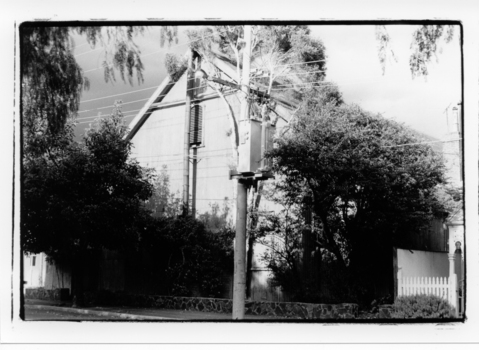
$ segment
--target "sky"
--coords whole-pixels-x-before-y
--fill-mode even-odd
[[[394,25],[386,26],[391,38],[391,47],[397,60],[388,59],[384,75],[378,57],[378,51],[374,25],[322,25],[310,26],[312,35],[322,40],[326,48],[327,60],[327,71],[326,80],[335,82],[342,92],[346,103],[353,103],[372,113],[380,113],[385,117],[404,123],[414,129],[438,139],[445,139],[447,131],[447,122],[445,109],[461,101],[461,55],[458,27],[456,29],[453,41],[447,44],[441,41],[441,51],[428,67],[430,72],[427,78],[420,77],[413,79],[409,67],[410,46],[413,32],[418,26],[404,25]],[[91,88],[83,93],[78,119],[77,134],[81,133],[98,114],[108,115],[115,100],[120,99],[124,102],[123,111],[128,124],[143,106],[165,76],[164,58],[167,52],[182,55],[187,51],[187,39],[184,33],[185,27],[179,27],[179,42],[160,47],[159,27],[150,27],[144,34],[135,40],[141,50],[144,67],[144,81],[140,86],[135,80],[133,85],[123,82],[118,74],[116,83],[105,83],[101,66],[102,50],[98,47],[92,49],[83,37],[75,37],[75,57],[91,83]]]

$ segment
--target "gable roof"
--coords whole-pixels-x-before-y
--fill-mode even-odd
[[[152,108],[160,103],[161,103],[168,93],[187,71],[185,71],[180,78],[175,81],[168,75],[166,76],[155,91],[150,98],[129,124],[130,131],[126,137],[127,140],[132,139],[144,123],[156,108]],[[219,53],[215,53],[211,63],[225,75],[233,81],[233,82],[238,83],[236,68],[235,64],[227,57]],[[274,97],[274,100],[278,103],[288,108],[295,108],[294,104],[280,97]],[[189,54],[189,51],[183,56],[187,58]]]
[[[167,74],[166,76],[152,95],[142,108],[128,125],[130,130],[125,139],[132,139],[154,110],[152,107],[162,102],[168,93],[186,72],[186,71],[175,81]],[[236,82],[236,69],[226,57],[216,54],[213,63],[220,71]],[[188,58],[189,52],[184,55],[184,58]]]

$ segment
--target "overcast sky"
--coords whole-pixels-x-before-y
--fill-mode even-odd
[[[326,47],[327,59],[327,80],[337,83],[347,103],[354,103],[373,113],[381,113],[385,117],[397,120],[419,131],[439,139],[445,139],[447,123],[445,109],[460,102],[461,94],[461,60],[459,40],[459,28],[456,28],[453,41],[447,44],[441,41],[441,51],[433,62],[428,66],[430,72],[427,78],[412,78],[409,68],[410,47],[413,32],[418,26],[402,25],[387,26],[391,39],[391,46],[397,60],[389,59],[384,76],[379,61],[374,25],[322,25],[310,26],[313,36],[320,38]],[[92,84],[89,91],[84,92],[80,108],[78,132],[88,126],[89,122],[101,112],[104,116],[111,112],[111,106],[116,99],[122,99],[127,123],[131,121],[165,76],[164,57],[167,52],[172,52],[182,55],[187,49],[183,26],[179,28],[180,39],[178,44],[173,43],[170,47],[160,48],[159,27],[152,27],[136,40],[141,50],[145,68],[144,75],[145,81],[142,85],[124,83],[118,75],[116,83],[105,83],[101,66],[101,50],[92,50],[82,37],[76,38],[75,56]],[[132,93],[107,98],[103,97],[136,91],[143,90]]]

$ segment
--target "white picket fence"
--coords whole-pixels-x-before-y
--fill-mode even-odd
[[[446,300],[457,310],[458,303],[457,282],[457,276],[454,274],[452,278],[446,277],[406,277],[398,278],[398,296],[405,296],[422,294],[438,296]]]

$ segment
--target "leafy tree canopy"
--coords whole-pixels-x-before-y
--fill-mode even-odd
[[[152,193],[152,173],[148,169],[144,169],[135,161],[129,159],[132,144],[124,138],[127,129],[123,124],[121,114],[117,109],[111,118],[98,120],[95,125],[86,132],[81,143],[73,142],[73,125],[67,124],[62,133],[63,143],[42,156],[26,158],[24,162],[22,208],[22,245],[25,252],[34,253],[44,252],[53,260],[69,262],[89,252],[106,249],[122,249],[136,244],[138,234],[150,213],[143,208],[143,203]]]
[[[274,160],[274,170],[281,178],[277,185],[284,195],[285,200],[302,206],[306,203],[312,210],[317,231],[317,246],[325,249],[344,265],[349,264],[355,253],[372,249],[380,243],[390,245],[401,241],[401,232],[415,231],[428,224],[429,220],[445,211],[442,204],[437,200],[436,192],[437,186],[445,182],[443,161],[427,144],[417,144],[421,141],[406,127],[377,115],[367,113],[356,106],[327,104],[323,105],[310,96],[303,104],[288,134],[276,140],[277,147],[270,152],[268,157]]]
[[[262,70],[265,74],[254,78],[253,84],[264,86],[270,94],[274,87],[276,95],[280,89],[286,91],[290,89],[293,83],[317,82],[324,79],[326,62],[325,48],[321,41],[310,36],[310,31],[306,25],[287,25],[285,26],[253,26],[252,41],[252,61],[256,67]],[[215,26],[213,27],[206,27],[196,30],[190,30],[186,32],[190,41],[190,46],[209,61],[216,51],[225,55],[237,66],[237,77],[241,79],[242,54],[244,46],[242,26]],[[300,91],[303,87],[295,87]]]
[[[141,35],[146,28],[131,26],[103,27],[86,26],[80,27],[50,27],[44,26],[40,27],[33,24],[21,25],[20,37],[21,47],[22,110],[24,135],[26,142],[33,140],[33,144],[39,147],[39,138],[48,139],[49,134],[56,134],[65,124],[68,117],[75,116],[78,110],[82,90],[89,87],[89,82],[76,60],[73,52],[76,47],[71,35],[76,34],[84,36],[92,48],[99,44],[103,49],[103,59],[104,77],[107,82],[116,80],[115,71],[118,71],[122,80],[128,80],[131,85],[135,74],[139,84],[143,81],[143,72],[144,68],[141,58],[141,53],[134,40],[136,36]],[[161,27],[161,45],[166,41],[170,43],[176,38],[177,29],[173,27]],[[48,143],[43,142],[43,146]]]

